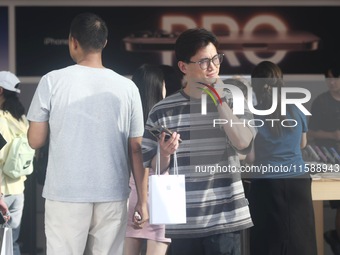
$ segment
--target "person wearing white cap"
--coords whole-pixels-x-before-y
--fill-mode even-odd
[[[17,86],[20,82],[20,80],[12,73],[8,71],[0,71],[0,86],[4,89],[18,93],[20,93],[20,89],[17,88]]]
[[[20,248],[17,242],[19,237],[21,220],[24,206],[24,183],[26,179],[26,176],[22,176],[14,179],[4,174],[2,170],[7,156],[9,152],[11,143],[16,133],[23,133],[27,134],[28,126],[28,122],[25,115],[25,108],[19,100],[18,94],[21,92],[18,88],[20,81],[13,73],[6,71],[0,71],[0,131],[7,143],[0,151],[0,167],[1,191],[3,194],[0,199],[0,210],[5,214],[9,210],[10,218],[8,222],[12,229],[13,237],[13,255],[20,255]]]

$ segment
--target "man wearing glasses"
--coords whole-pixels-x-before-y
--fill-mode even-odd
[[[173,152],[177,154],[179,174],[185,174],[186,180],[187,224],[166,225],[166,235],[172,238],[169,255],[206,255],[210,254],[219,255],[241,255],[240,231],[252,226],[247,201],[245,197],[240,174],[238,153],[247,154],[250,150],[255,131],[246,125],[240,124],[252,117],[245,103],[245,113],[242,117],[233,115],[231,107],[227,103],[229,94],[219,90],[219,95],[222,99],[217,105],[212,98],[208,97],[206,106],[207,114],[201,114],[201,99],[203,91],[208,88],[212,91],[216,83],[221,81],[219,77],[219,71],[224,55],[217,52],[218,41],[215,35],[204,29],[189,29],[181,34],[176,41],[175,50],[179,68],[184,75],[185,88],[159,102],[150,112],[143,138],[143,148],[144,166],[155,168],[157,141],[160,145],[160,172],[168,171],[173,175]],[[165,141],[165,132],[161,135],[159,141],[148,130],[161,125],[173,131],[171,138]],[[221,119],[228,120],[228,124],[213,127],[213,119]],[[176,213],[176,207],[174,211],[168,213]],[[239,124],[230,125],[231,122]]]

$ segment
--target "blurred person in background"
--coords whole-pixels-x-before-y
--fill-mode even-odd
[[[262,120],[264,124],[258,126],[254,144],[254,166],[258,166],[262,170],[266,167],[270,169],[279,169],[258,174],[252,178],[249,195],[249,206],[254,225],[250,230],[250,254],[273,255],[291,255],[304,254],[317,255],[314,215],[311,192],[311,178],[308,172],[306,173],[301,151],[306,145],[307,122],[306,117],[295,105],[288,104],[286,116],[281,116],[281,89],[284,85],[282,71],[277,65],[269,61],[263,61],[254,68],[251,75],[251,83],[257,98],[256,110],[266,110],[272,107],[273,100],[277,100],[277,109],[269,115],[255,115],[254,118]],[[283,119],[295,119],[288,123],[288,127],[280,125]],[[269,122],[265,119],[277,119],[281,121]],[[277,97],[273,99],[274,90],[278,90]],[[284,170],[280,171],[280,169],[288,169],[289,171]]]
[[[340,155],[340,67],[338,64],[326,69],[325,75],[328,91],[321,94],[313,101],[311,109],[311,114],[309,121],[308,139],[319,146],[324,146],[329,149],[332,148]],[[324,235],[326,241],[330,245],[334,255],[340,255],[340,200],[330,200],[329,203],[331,208],[336,210],[335,223],[335,229],[325,232]]]
[[[171,239],[165,237],[165,225],[153,225],[146,222],[142,228],[136,228],[132,220],[135,216],[135,207],[137,200],[137,192],[133,176],[130,176],[130,184],[131,192],[129,197],[128,218],[125,241],[125,255],[137,255],[141,254],[143,244],[146,239],[146,255],[165,255]],[[163,72],[157,65],[144,64],[135,71],[132,77],[132,81],[136,84],[140,92],[143,109],[144,123],[146,122],[149,113],[153,106],[165,97],[167,91]],[[148,169],[149,175],[154,174],[153,168]]]

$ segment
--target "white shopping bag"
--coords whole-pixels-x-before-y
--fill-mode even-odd
[[[178,172],[176,152],[174,155],[174,175],[160,175],[159,164],[160,166],[159,157],[159,144],[158,146],[157,157],[156,170],[156,174],[149,176],[149,214],[150,218],[149,220],[150,224],[181,224],[186,223],[186,205],[185,182],[185,175],[179,175]]]
[[[7,227],[1,227],[0,230],[0,240],[1,250],[0,255],[13,255],[13,242],[12,233],[12,229]]]

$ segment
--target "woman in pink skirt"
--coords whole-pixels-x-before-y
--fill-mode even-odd
[[[140,255],[142,249],[143,241],[146,240],[147,246],[146,254],[149,255],[155,254],[160,255],[165,255],[171,239],[165,237],[165,225],[152,225],[147,222],[145,223],[143,228],[137,230],[132,220],[135,215],[135,206],[137,202],[137,192],[133,176],[130,177],[130,185],[131,191],[129,199],[128,216],[128,222],[126,231],[125,246],[125,255]],[[139,89],[143,106],[144,122],[146,122],[149,112],[154,105],[165,97],[166,92],[163,72],[159,67],[147,64],[144,64],[136,70],[136,71],[133,75],[132,79]],[[153,170],[149,168],[149,175],[154,174]]]

